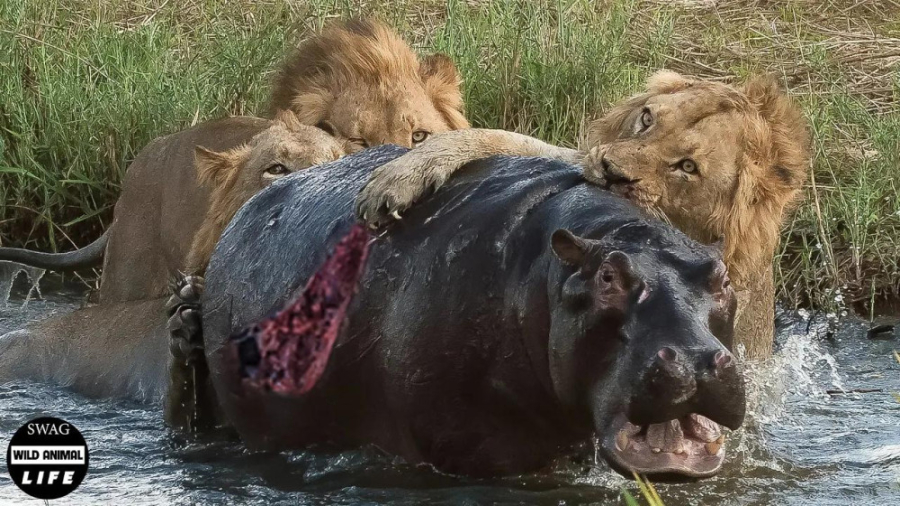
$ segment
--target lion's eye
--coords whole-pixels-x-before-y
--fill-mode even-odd
[[[697,165],[695,161],[691,159],[685,159],[679,162],[678,168],[684,172],[690,174],[696,173],[697,169],[698,169]]]
[[[360,147],[364,149],[369,147],[368,143],[365,139],[361,138],[349,138],[349,142]]]
[[[414,144],[418,144],[424,141],[429,137],[430,133],[426,131],[421,130],[413,132],[412,137],[412,141]]]
[[[279,177],[289,174],[291,172],[282,164],[273,164],[266,169],[264,173],[268,176]]]
[[[640,118],[642,129],[645,130],[653,125],[654,119],[652,114],[649,109],[645,109],[642,113]]]

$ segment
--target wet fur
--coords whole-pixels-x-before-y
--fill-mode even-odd
[[[242,167],[238,162],[248,151],[240,147],[272,125],[272,121],[249,117],[231,117],[194,126],[193,128],[157,139],[140,152],[129,167],[114,214],[105,256],[98,305],[32,325],[21,331],[0,336],[0,382],[23,377],[71,385],[77,391],[99,396],[125,396],[159,400],[165,393],[169,337],[165,328],[165,304],[170,294],[168,276],[204,264],[223,226],[247,198],[236,178],[242,171],[219,172],[204,170],[204,183],[213,182],[213,189],[199,181],[195,170],[195,148],[202,146],[212,153],[223,154],[219,169]],[[337,125],[358,123],[355,114],[375,118],[374,125],[396,115],[406,117],[416,107],[427,110],[424,117],[436,125],[434,132],[468,125],[462,113],[459,76],[449,59],[440,55],[419,60],[395,33],[376,23],[354,22],[335,26],[303,43],[278,74],[272,104],[281,104],[306,119],[308,127],[323,118]],[[359,106],[335,115],[318,106],[334,105],[335,96],[350,96]],[[391,101],[400,96],[425,96],[430,98],[406,103],[406,116],[392,113]],[[46,364],[61,364],[59,374],[47,374]],[[67,347],[77,342],[79,353],[66,354]],[[402,94],[384,94],[390,88]],[[355,88],[344,93],[342,85]],[[366,58],[377,57],[369,66]]]

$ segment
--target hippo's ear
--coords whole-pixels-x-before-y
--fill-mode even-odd
[[[720,259],[714,259],[701,264],[698,268],[698,273],[702,284],[706,285],[710,292],[720,297],[727,295],[731,288],[731,284],[726,264]]]
[[[613,251],[606,256],[596,274],[599,297],[599,306],[624,312],[627,308],[632,294],[636,288],[641,287],[641,292],[639,302],[643,301],[648,294],[647,290],[639,276],[634,271],[631,260],[627,253],[620,251]]]
[[[554,232],[551,237],[551,247],[558,258],[564,263],[571,266],[580,267],[584,264],[589,249],[589,245],[586,240],[575,235],[567,229],[559,229]]]

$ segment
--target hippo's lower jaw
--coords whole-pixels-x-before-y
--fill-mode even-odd
[[[708,418],[697,414],[690,415],[662,423],[639,426],[630,423],[624,415],[618,415],[601,436],[601,447],[606,460],[619,472],[629,475],[633,472],[638,474],[679,476],[687,478],[706,478],[717,474],[724,462],[725,450],[723,445],[725,437],[719,425]]]

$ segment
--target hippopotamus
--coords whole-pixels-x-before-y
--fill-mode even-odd
[[[250,447],[266,449],[376,447],[414,463],[428,463],[445,472],[484,477],[538,471],[597,436],[601,455],[618,471],[705,478],[718,472],[725,456],[721,426],[738,429],[745,415],[745,393],[739,366],[729,350],[733,337],[735,300],[719,248],[701,244],[632,206],[628,201],[584,181],[577,167],[543,158],[495,157],[476,161],[399,221],[370,239],[354,289],[331,291],[315,304],[333,304],[341,321],[332,342],[320,345],[286,339],[274,350],[247,331],[291,304],[355,225],[353,202],[372,170],[407,150],[385,145],[284,178],[256,196],[241,209],[223,235],[211,259],[202,296],[203,338],[211,382],[223,414]],[[290,361],[319,364],[321,370],[304,384]]]

